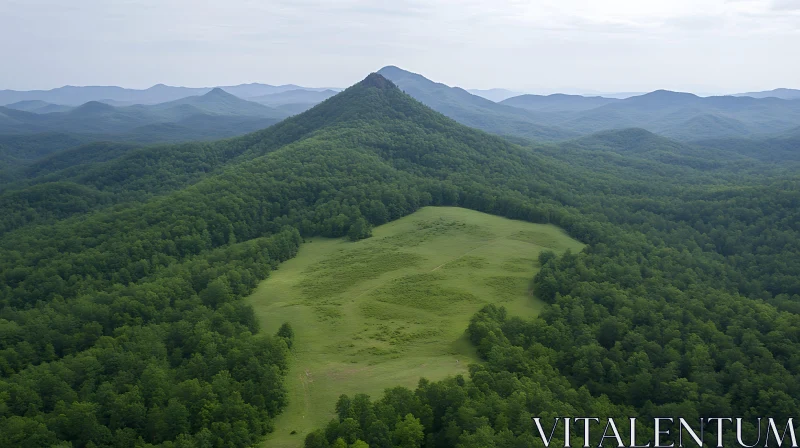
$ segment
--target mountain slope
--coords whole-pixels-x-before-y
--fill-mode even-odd
[[[775,138],[759,139],[737,139],[729,138],[702,140],[695,142],[696,145],[706,148],[714,148],[729,154],[734,154],[765,162],[780,163],[795,162],[800,161],[800,132],[795,135],[788,135]]]
[[[399,88],[427,106],[463,124],[497,134],[512,135],[543,140],[556,140],[576,136],[571,132],[537,123],[536,119],[527,111],[496,103],[481,97],[473,95],[463,89],[450,87],[443,84],[433,82],[420,75],[408,72],[393,66],[382,68],[378,73],[395,83]]]

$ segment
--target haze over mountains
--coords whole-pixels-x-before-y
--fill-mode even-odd
[[[138,105],[118,107],[96,101],[91,101],[63,112],[37,113],[0,106],[0,133],[70,132],[87,134],[114,135],[129,133],[134,140],[145,141],[170,141],[226,137],[248,132],[268,126],[286,117],[290,114],[256,103],[243,100],[220,89],[215,89],[203,95],[187,97],[170,102],[153,105]],[[152,139],[146,136],[156,129],[162,129],[163,135]]]
[[[117,104],[154,104],[177,100],[186,97],[206,94],[215,88],[219,88],[233,95],[243,98],[247,98],[284,92],[294,90],[319,91],[340,89],[304,87],[290,84],[277,86],[255,83],[232,86],[226,86],[195,88],[169,86],[162,84],[158,84],[147,89],[131,89],[114,86],[66,86],[49,90],[20,91],[10,90],[0,90],[0,105],[6,105],[22,101],[37,100],[55,104],[76,106],[90,101],[117,102]]]
[[[794,89],[779,88],[774,90],[766,91],[744,93],[733,95],[736,96],[747,96],[755,98],[769,98],[792,99],[800,99],[800,90]]]
[[[686,141],[693,140],[726,137],[768,137],[788,132],[800,125],[800,101],[775,98],[727,97],[700,97],[693,94],[661,90],[624,99],[557,94],[547,96],[525,95],[509,98],[497,104],[467,91],[431,81],[419,75],[391,66],[378,72],[391,80],[407,93],[428,106],[466,125],[493,133],[545,140],[557,140],[605,130],[639,127],[661,135]]]
[[[386,66],[378,72],[417,100],[462,124],[495,134],[544,141],[562,141],[606,130],[638,128],[681,141],[723,141],[727,139],[747,139],[785,147],[783,140],[800,136],[800,90],[784,89],[721,97],[701,97],[693,94],[661,90],[627,98],[559,94],[545,95],[520,94],[506,89],[467,90],[432,81],[422,76],[394,66]],[[27,160],[22,151],[47,151],[56,134],[69,141],[91,142],[105,140],[143,144],[226,138],[268,127],[290,116],[301,113],[337,94],[339,89],[309,88],[290,84],[278,86],[256,83],[212,88],[189,88],[158,85],[142,90],[113,87],[64,87],[47,91],[0,91],[0,125],[0,135],[27,135],[26,139],[4,138],[6,154],[16,154],[8,160]]]

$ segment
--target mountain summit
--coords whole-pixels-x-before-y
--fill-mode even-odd
[[[395,84],[390,81],[380,74],[373,72],[364,79],[359,84],[366,87],[375,87],[381,89],[388,89],[397,88]]]

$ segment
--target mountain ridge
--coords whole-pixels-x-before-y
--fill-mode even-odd
[[[500,135],[511,135],[546,140],[559,140],[577,136],[573,132],[539,123],[530,115],[530,111],[496,103],[492,101],[472,94],[463,89],[432,81],[419,74],[406,71],[395,66],[386,66],[377,72],[391,81],[408,94],[429,107],[465,125]]]

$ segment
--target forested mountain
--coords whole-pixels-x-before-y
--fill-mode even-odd
[[[549,96],[535,95],[522,95],[509,98],[501,102],[501,104],[534,111],[550,111],[554,112],[567,111],[583,111],[620,101],[618,99],[599,97],[588,97],[577,95],[554,94]]]
[[[433,82],[420,75],[408,72],[393,66],[382,68],[378,73],[390,80],[405,92],[429,107],[465,125],[477,128],[492,133],[503,135],[512,135],[543,140],[556,140],[576,136],[576,133],[544,125],[529,115],[528,111],[500,104],[472,94],[460,88],[453,88],[443,84]]]
[[[274,335],[260,333],[252,310],[241,301],[279,263],[293,256],[306,236],[336,237],[401,217],[427,205],[454,205],[517,219],[556,224],[588,245],[581,253],[542,253],[533,290],[549,304],[538,320],[527,322],[491,307],[475,316],[467,334],[485,363],[471,367],[470,375],[433,383],[421,380],[417,391],[394,387],[382,397],[341,397],[334,422],[304,438],[307,447],[351,446],[361,440],[373,447],[525,447],[538,444],[531,415],[679,416],[738,415],[753,423],[758,415],[786,419],[800,406],[800,305],[800,180],[793,160],[763,161],[750,157],[743,172],[739,155],[678,143],[639,129],[608,132],[560,144],[516,143],[461,125],[411,98],[378,73],[307,111],[261,131],[225,141],[141,148],[111,148],[120,155],[104,162],[97,148],[75,150],[85,165],[71,165],[57,154],[0,199],[7,229],[0,239],[0,430],[7,446],[85,446],[246,447],[256,442],[287,402],[282,380],[290,362],[291,328]],[[745,427],[746,440],[755,440],[753,424]],[[706,164],[685,163],[694,156]]]
[[[779,88],[772,90],[768,91],[752,92],[744,93],[733,95],[736,96],[746,96],[756,98],[768,98],[793,99],[800,99],[800,90],[783,88]]]
[[[709,148],[715,148],[728,154],[735,155],[740,155],[763,161],[778,163],[790,161],[800,161],[800,132],[796,135],[776,138],[762,139],[728,139],[702,140],[695,143],[696,145]]]
[[[168,86],[163,84],[158,84],[143,90],[125,88],[113,86],[66,86],[49,90],[20,91],[8,90],[0,90],[0,105],[5,105],[23,101],[36,100],[61,105],[77,106],[92,101],[115,102],[126,105],[137,104],[156,104],[172,101],[191,96],[203,95],[211,91],[213,87],[192,88]],[[311,88],[294,85],[287,85],[275,86],[264,84],[253,83],[233,86],[224,86],[218,87],[229,93],[242,98],[247,98],[295,90],[322,91],[326,88]]]

